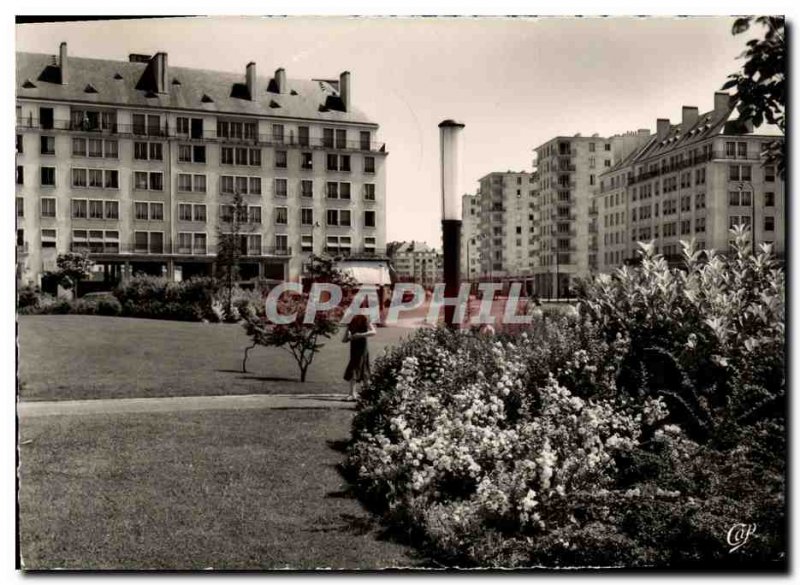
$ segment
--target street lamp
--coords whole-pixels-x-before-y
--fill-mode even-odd
[[[445,298],[453,299],[458,297],[460,282],[460,255],[462,220],[462,206],[460,181],[461,175],[461,132],[466,125],[449,119],[439,123],[440,135],[441,193],[442,199],[443,268],[445,290]],[[454,323],[455,305],[445,305],[445,324],[454,328],[458,325]]]

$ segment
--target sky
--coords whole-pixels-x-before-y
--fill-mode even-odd
[[[350,70],[353,104],[380,125],[377,139],[387,144],[387,240],[421,240],[440,248],[441,196],[439,190],[438,122],[451,117],[464,123],[462,188],[474,194],[481,176],[493,171],[532,170],[533,148],[555,136],[598,133],[603,136],[644,128],[654,131],[656,118],[680,119],[682,105],[697,106],[701,112],[712,109],[713,94],[743,62],[736,59],[754,33],[732,37],[730,17],[650,18],[467,18],[261,17],[249,16],[158,19],[16,25],[16,50],[57,54],[59,41],[68,41],[70,56],[127,60],[128,53],[168,52],[170,65],[243,73],[247,62],[256,61],[261,76],[283,66],[289,78],[337,78],[341,71]]]

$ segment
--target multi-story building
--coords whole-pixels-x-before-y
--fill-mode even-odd
[[[609,271],[634,258],[639,241],[654,241],[656,250],[672,260],[677,260],[681,252],[680,241],[694,239],[699,247],[728,252],[730,244],[730,228],[738,223],[754,227],[755,243],[772,243],[777,254],[785,253],[785,187],[774,166],[761,164],[761,154],[766,146],[777,138],[773,135],[754,134],[751,126],[739,122],[734,116],[735,109],[727,93],[717,92],[714,97],[714,109],[701,115],[697,107],[683,106],[681,123],[672,124],[666,119],[657,119],[657,132],[648,142],[601,176],[596,201],[599,248],[598,261],[600,271]]]
[[[592,268],[589,258],[596,254],[596,239],[591,227],[595,211],[593,207],[593,194],[599,184],[599,176],[650,138],[648,129],[605,138],[595,134],[587,138],[578,134],[572,137],[558,136],[535,148],[536,158],[534,165],[538,172],[538,190],[535,203],[534,258],[534,292],[541,297],[561,297],[569,294],[574,279],[588,275]]]
[[[131,55],[128,62],[70,57],[63,42],[57,55],[18,53],[16,71],[17,219],[18,269],[23,282],[37,282],[43,273],[54,269],[58,253],[86,249],[108,279],[114,280],[139,271],[179,278],[212,273],[216,255],[217,235],[230,230],[235,192],[244,199],[238,215],[245,225],[241,238],[241,277],[298,278],[308,254],[379,255],[385,246],[385,147],[376,141],[378,126],[353,106],[350,74],[344,71],[338,79],[289,80],[281,67],[270,77],[257,76],[256,64],[252,62],[239,74],[168,66],[167,54]]]
[[[461,266],[461,274],[462,280],[475,280],[479,278],[481,273],[480,256],[480,196],[472,194],[465,194],[462,199]]]
[[[532,211],[535,176],[530,172],[491,172],[479,180],[480,213],[479,228],[480,235],[479,240],[481,271],[481,277],[498,278],[517,277],[531,274],[532,260],[530,252],[533,229],[533,215]]]
[[[403,242],[395,251],[393,257],[393,263],[397,276],[401,281],[414,282],[427,286],[432,286],[442,281],[443,261],[442,255],[423,242]]]

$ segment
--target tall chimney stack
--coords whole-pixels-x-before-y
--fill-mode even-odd
[[[66,42],[61,42],[59,50],[59,61],[60,79],[60,83],[63,85],[68,83],[68,51]]]
[[[724,92],[715,92],[714,97],[714,110],[721,110],[729,108],[731,99],[730,95]]]
[[[249,95],[249,99],[255,102],[257,89],[256,62],[249,62],[246,67],[246,83]]]
[[[286,74],[284,68],[280,68],[275,71],[274,77],[277,88],[277,93],[282,94],[287,93]]]
[[[692,126],[696,124],[699,118],[699,110],[697,107],[687,106],[682,106],[682,126]]]
[[[158,52],[153,58],[152,62],[155,81],[156,86],[155,91],[160,94],[167,93],[168,81],[168,66],[167,53],[163,52]]]
[[[670,120],[661,118],[657,120],[657,129],[656,134],[659,139],[664,139],[668,133],[671,127]]]
[[[345,111],[349,112],[351,108],[350,76],[349,71],[345,71],[340,74],[339,87],[339,94],[343,104]]]

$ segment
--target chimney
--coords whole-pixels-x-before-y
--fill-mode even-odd
[[[282,94],[286,93],[287,89],[285,68],[280,68],[275,71],[274,77],[277,88],[277,93]]]
[[[350,111],[351,107],[350,102],[351,98],[350,93],[350,73],[347,71],[340,73],[339,90],[339,94],[344,106],[344,111]]]
[[[698,122],[699,116],[699,110],[697,107],[687,106],[682,106],[682,125],[686,127],[694,126]]]
[[[151,62],[153,67],[153,71],[155,82],[155,91],[160,94],[167,93],[168,66],[167,53],[162,52],[158,52],[153,58]]]
[[[249,62],[246,67],[246,83],[249,95],[250,101],[255,101],[257,89],[256,84],[257,84],[256,79],[257,79],[256,72],[256,62]]]
[[[67,42],[61,42],[59,52],[59,59],[60,81],[62,85],[67,84],[68,82],[68,57]]]
[[[722,110],[730,108],[730,95],[724,92],[715,92],[714,97],[714,110]]]
[[[671,126],[669,119],[657,119],[657,129],[656,133],[658,138],[661,139],[665,138],[668,133]]]

